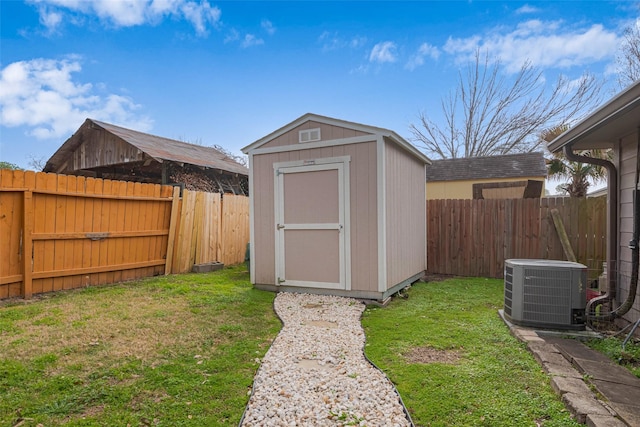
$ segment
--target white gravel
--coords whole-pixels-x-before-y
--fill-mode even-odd
[[[251,396],[241,426],[339,426],[350,425],[383,426],[410,426],[398,396],[388,378],[366,360],[363,353],[365,337],[360,321],[361,314],[365,308],[364,304],[353,299],[340,297],[289,293],[279,293],[275,300],[275,310],[285,324],[265,356],[255,377]]]

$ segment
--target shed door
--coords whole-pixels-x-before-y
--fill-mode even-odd
[[[280,285],[338,289],[347,289],[345,270],[345,184],[343,163],[324,164],[283,167],[276,168],[276,190],[275,194],[276,216],[276,281]]]

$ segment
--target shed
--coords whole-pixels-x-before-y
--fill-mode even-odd
[[[47,162],[44,171],[71,175],[91,176],[101,178],[160,184],[183,184],[188,190],[240,194],[248,194],[248,169],[244,166],[216,148],[192,144],[129,129],[88,118],[74,134],[64,142]]]
[[[518,198],[538,198],[544,195],[544,184],[547,174],[544,156],[543,152],[532,152],[505,155],[435,160],[427,170],[426,179],[426,196],[427,200],[436,199],[495,199]]]
[[[306,114],[244,148],[249,157],[250,217],[250,264],[251,280],[255,287],[275,291],[291,291],[327,294],[382,301],[421,277],[426,269],[426,205],[424,197],[425,168],[430,162],[426,156],[393,131],[313,114]]]

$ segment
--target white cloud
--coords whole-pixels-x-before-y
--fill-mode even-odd
[[[223,42],[226,44],[227,43],[238,41],[240,39],[240,35],[238,31],[237,30],[232,28],[225,37]]]
[[[444,51],[453,55],[460,61],[467,61],[473,58],[476,50],[487,51],[491,57],[495,57],[503,62],[508,72],[517,72],[525,61],[529,61],[535,66],[546,68],[565,68],[584,65],[613,58],[618,44],[618,37],[614,32],[609,31],[599,24],[595,24],[588,28],[574,29],[564,29],[562,22],[556,21],[546,22],[538,20],[529,20],[518,25],[516,29],[506,34],[495,31],[490,34],[483,36],[476,35],[468,38],[450,38],[443,47]]]
[[[257,38],[255,35],[251,34],[246,34],[241,44],[241,47],[246,48],[254,46],[256,46],[264,44],[264,40],[260,38]]]
[[[540,11],[539,9],[535,7],[528,4],[526,4],[516,10],[516,14],[523,14],[536,13]]]
[[[269,35],[273,35],[276,31],[276,29],[271,21],[264,19],[266,20],[262,20],[261,25],[262,29]]]
[[[221,13],[220,9],[216,7],[211,7],[207,0],[201,3],[191,2],[189,1],[182,4],[180,8],[186,19],[193,25],[196,30],[196,33],[201,36],[206,36],[208,33],[208,29],[209,25],[215,27],[219,24]]]
[[[325,31],[318,37],[318,41],[322,46],[322,51],[325,52],[346,48],[357,49],[364,46],[368,38],[361,36],[354,36],[350,38],[346,38],[342,36],[336,31],[333,32]]]
[[[152,121],[135,113],[140,107],[129,98],[114,94],[99,94],[91,84],[83,84],[74,80],[74,73],[80,72],[82,68],[79,57],[71,56],[61,60],[47,59],[36,59],[11,63],[0,71],[0,125],[8,127],[24,126],[28,128],[28,134],[40,139],[65,137],[78,128],[87,117],[131,127],[145,132],[151,128]]]
[[[207,36],[209,27],[218,27],[220,23],[221,11],[206,0],[195,1],[191,0],[27,0],[31,3],[38,5],[41,23],[51,32],[55,31],[65,18],[71,22],[78,22],[78,16],[95,16],[104,23],[119,27],[128,27],[148,24],[155,25],[167,16],[186,20],[192,24],[198,35]]]
[[[394,62],[397,60],[396,51],[396,46],[394,42],[388,41],[378,43],[374,46],[369,56],[369,61],[372,62],[384,63],[389,62]]]
[[[435,60],[439,58],[440,54],[440,50],[436,47],[427,43],[423,43],[418,49],[416,53],[411,56],[409,60],[405,66],[405,68],[411,71],[420,66],[424,65],[425,58],[429,57]]]

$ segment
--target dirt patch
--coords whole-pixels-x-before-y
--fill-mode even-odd
[[[428,364],[432,363],[455,364],[462,358],[458,352],[451,350],[439,350],[429,347],[414,347],[404,354],[405,359],[410,363],[415,363]]]
[[[454,275],[436,274],[427,273],[420,279],[424,282],[438,282],[459,277]]]

